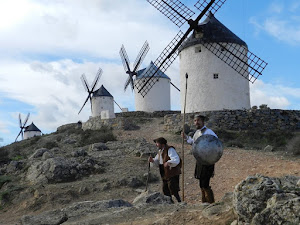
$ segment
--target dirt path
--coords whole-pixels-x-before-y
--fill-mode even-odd
[[[271,152],[265,152],[246,150],[235,148],[226,148],[220,161],[216,163],[215,172],[215,176],[212,178],[211,183],[212,189],[214,190],[216,201],[218,201],[228,192],[232,192],[237,184],[243,180],[248,176],[256,174],[260,174],[273,177],[278,177],[288,175],[293,175],[300,176],[300,160],[287,159],[287,158]],[[147,141],[152,142],[153,139],[163,135],[177,150],[181,155],[182,144],[180,136],[164,132],[163,127],[163,118],[156,118],[150,123],[145,124],[141,130],[131,131],[126,131],[119,138],[124,139],[132,137],[144,137]],[[185,186],[185,201],[188,203],[195,203],[200,202],[201,196],[198,180],[193,177],[194,171],[195,161],[194,157],[190,154],[191,146],[185,144],[184,148],[185,154],[185,164],[184,168]],[[150,188],[160,190],[159,185],[155,185]]]

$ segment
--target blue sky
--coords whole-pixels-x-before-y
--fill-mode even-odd
[[[19,131],[18,124],[18,113],[24,119],[27,113],[31,113],[28,123],[34,122],[43,133],[54,132],[58,126],[80,120],[86,121],[90,114],[90,106],[86,106],[80,115],[77,114],[87,95],[80,81],[81,74],[85,73],[90,84],[100,66],[103,70],[103,74],[98,85],[103,84],[114,97],[117,103],[134,111],[134,96],[130,89],[124,92],[123,87],[127,77],[124,72],[119,53],[120,48],[123,43],[132,63],[146,39],[149,43],[150,50],[142,66],[148,65],[151,60],[155,60],[164,48],[173,38],[180,29],[176,26],[145,0],[95,0],[91,1],[77,0],[9,0],[0,2],[0,146],[13,142]],[[215,17],[248,44],[249,50],[269,63],[263,74],[254,84],[250,84],[251,105],[267,104],[272,108],[300,110],[299,62],[300,42],[300,2],[296,0],[227,0],[220,10],[216,13]],[[171,78],[173,83],[179,86],[179,59],[165,72]],[[180,109],[179,94],[173,87],[171,93],[172,109],[176,110]],[[198,14],[199,12],[193,5],[196,1],[181,1]],[[180,30],[185,31],[187,27],[183,26]],[[119,111],[116,105],[114,110]]]

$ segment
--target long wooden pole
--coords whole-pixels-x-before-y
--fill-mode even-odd
[[[184,143],[185,141],[184,136],[186,135],[182,135],[182,158],[181,156],[182,160],[182,201],[184,201]],[[183,124],[182,131],[184,134],[185,118],[186,103],[187,89],[187,85],[188,75],[186,72],[186,81],[185,92],[184,105],[183,120]]]

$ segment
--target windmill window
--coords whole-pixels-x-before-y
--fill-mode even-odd
[[[199,47],[195,47],[195,53],[197,53],[201,52],[201,46],[197,46]]]
[[[216,79],[218,79],[218,77],[219,79],[218,74],[213,74],[213,78]]]
[[[221,46],[223,47],[220,47],[222,52],[225,51],[225,47]]]

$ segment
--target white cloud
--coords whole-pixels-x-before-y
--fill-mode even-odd
[[[269,83],[265,83],[261,80],[257,80],[253,85],[250,85],[251,101],[251,105],[253,106],[254,105],[258,106],[262,104],[266,104],[271,108],[287,109],[291,106],[292,102],[288,99],[291,97],[296,99],[296,101],[295,105],[297,105],[297,102],[300,102],[300,90],[299,88],[295,88],[287,87],[280,85],[274,85]]]
[[[253,17],[250,18],[250,23],[253,24],[256,29],[256,32],[264,31],[275,38],[281,41],[286,42],[290,44],[300,44],[300,19],[299,14],[300,4],[299,2],[285,3],[280,3],[276,2],[271,4],[269,8],[269,14],[267,14],[263,21],[259,21],[259,18]],[[285,9],[288,8],[288,10]]]

